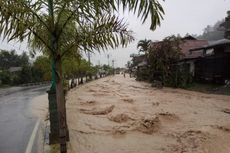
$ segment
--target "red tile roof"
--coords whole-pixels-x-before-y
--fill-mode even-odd
[[[185,55],[181,57],[181,59],[185,59],[194,58],[202,57],[203,55],[203,51],[190,52],[190,48],[191,49],[203,47],[208,45],[208,41],[206,40],[198,40],[195,38],[191,36],[186,36],[188,37],[185,37],[181,39],[182,41],[181,46],[180,44],[181,52]],[[154,46],[161,45],[162,41],[157,41],[159,42],[153,42],[149,45],[151,46]]]
[[[181,49],[181,51],[184,55],[183,59],[184,58],[194,58],[201,57],[203,56],[203,52],[202,51],[192,52],[192,53],[189,51],[190,49],[202,47],[208,45],[208,41],[206,40],[184,40],[184,42],[180,45]]]

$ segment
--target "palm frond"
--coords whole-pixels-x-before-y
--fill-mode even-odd
[[[130,11],[134,11],[134,13],[136,13],[138,17],[140,17],[142,21],[142,23],[146,22],[146,20],[150,15],[151,21],[150,29],[153,30],[155,30],[157,26],[160,26],[161,21],[163,18],[164,12],[163,8],[159,2],[158,0],[117,0],[117,4],[119,5],[120,4],[122,5],[124,10],[127,9]]]
[[[107,14],[102,16],[98,18],[92,23],[85,23],[85,24],[78,27],[75,32],[70,32],[68,33],[68,37],[72,36],[75,37],[74,41],[70,42],[71,43],[67,46],[72,47],[77,46],[80,50],[85,51],[89,51],[91,52],[95,50],[99,51],[102,50],[108,49],[109,47],[114,48],[118,47],[120,45],[125,46],[129,43],[134,40],[133,36],[132,35],[132,31],[128,30],[127,28],[127,24],[124,23],[123,20],[119,20],[115,15],[111,15],[113,16]]]
[[[151,29],[154,30],[161,20],[164,12],[158,0],[82,0],[76,0],[78,1],[70,0],[35,0],[0,0],[0,35],[9,40],[13,40],[17,39],[21,41],[27,38],[31,48],[35,48],[44,52],[48,52],[51,56],[57,51],[62,54],[66,51],[74,50],[79,51],[85,51],[104,50],[110,47],[115,49],[119,45],[125,46],[129,43],[134,40],[132,31],[127,29],[127,24],[121,19],[114,15],[113,11],[118,11],[120,6],[136,13],[138,17],[140,17],[143,23],[144,23],[149,16],[151,17]],[[55,38],[56,51],[51,46],[54,36]]]

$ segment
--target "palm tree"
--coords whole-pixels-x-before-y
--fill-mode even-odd
[[[0,34],[9,41],[14,40],[24,41],[26,38],[29,43],[30,48],[41,51],[49,56],[53,63],[52,69],[53,79],[53,85],[52,87],[56,89],[57,111],[58,109],[60,135],[61,153],[66,153],[66,123],[64,95],[63,89],[62,62],[63,58],[74,55],[78,55],[86,51],[104,50],[110,47],[115,48],[120,45],[125,46],[133,40],[132,31],[128,30],[127,24],[115,14],[120,8],[127,9],[136,13],[139,18],[140,16],[143,24],[150,15],[151,23],[150,29],[154,30],[161,20],[164,13],[163,9],[158,0],[142,0],[141,2],[138,0],[81,0],[0,0]]]
[[[152,41],[151,40],[143,39],[145,40],[140,40],[137,45],[137,47],[139,50],[139,52],[144,52],[146,55],[149,48],[149,46]]]

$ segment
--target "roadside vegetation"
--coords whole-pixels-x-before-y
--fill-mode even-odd
[[[161,87],[164,86],[175,87],[179,87],[184,88],[188,86],[192,83],[191,76],[186,64],[177,64],[177,63],[183,55],[181,52],[180,43],[181,45],[182,41],[181,37],[172,35],[174,36],[171,36],[167,37],[160,42],[151,43],[151,41],[149,40],[141,40],[139,41],[137,46],[139,50],[139,51],[144,53],[144,58],[146,59],[146,63],[143,64],[145,65],[138,66],[137,70],[136,71],[136,79],[142,81],[149,81],[153,86],[157,86]],[[138,64],[133,61],[132,65],[128,64],[130,69],[129,71]]]
[[[230,38],[229,34],[229,30],[230,12],[227,12],[228,16],[223,20],[218,21],[213,25],[209,25],[205,27],[203,33],[200,35],[192,35],[186,34],[183,38],[178,34],[177,36],[173,35],[165,38],[161,41],[157,41],[153,42],[150,40],[145,39],[138,42],[137,47],[139,54],[131,54],[132,61],[128,61],[127,65],[130,75],[136,76],[136,80],[142,81],[146,81],[150,82],[154,86],[159,87],[168,86],[166,87],[182,88],[199,91],[206,92],[212,92],[223,87],[225,88],[229,86],[228,80],[227,73],[222,73],[218,71],[225,71],[223,70],[216,70],[213,65],[208,64],[209,66],[210,72],[204,70],[200,71],[198,70],[202,67],[197,65],[197,60],[199,63],[199,58],[207,59],[208,55],[204,52],[199,55],[189,56],[193,54],[190,49],[195,48],[203,47],[209,44],[217,43],[222,41],[226,41]],[[218,48],[213,48],[213,54],[217,54]],[[195,42],[196,40],[198,44],[208,42],[200,46],[196,46]],[[228,56],[226,55],[222,55],[222,60],[224,60],[223,56]],[[219,75],[221,78],[214,78]],[[191,42],[186,44],[186,40]],[[213,55],[213,59],[218,57]],[[204,66],[204,61],[202,66],[207,67],[207,65]],[[203,77],[198,76],[197,73],[202,76]],[[197,70],[195,73],[195,69]]]
[[[12,51],[1,50],[0,53],[0,77],[1,87],[16,86],[21,84],[41,82],[47,81],[51,81],[51,62],[48,56],[42,55],[36,57],[31,59],[29,55],[25,51],[20,55],[16,53],[13,49]],[[90,80],[92,79],[92,76],[103,74],[109,75],[113,74],[113,68],[109,66],[105,65],[100,66],[98,65],[94,66],[83,58],[79,57],[78,61],[77,59],[68,57],[70,58],[63,60],[63,71],[64,79],[67,80],[86,77]]]
[[[107,50],[109,48],[116,48],[119,46],[125,46],[134,40],[133,33],[128,27],[127,23],[118,16],[119,9],[128,10],[141,18],[142,24],[149,18],[151,22],[150,29],[155,30],[163,18],[164,11],[160,3],[156,0],[130,0],[115,1],[107,0],[98,1],[96,0],[90,1],[80,0],[76,1],[72,0],[60,0],[56,1],[52,0],[40,0],[34,1],[18,0],[10,1],[0,0],[0,24],[0,34],[9,41],[14,40],[27,40],[33,53],[39,51],[48,56],[52,65],[52,85],[51,89],[56,91],[56,97],[59,123],[60,141],[60,153],[66,153],[66,137],[67,130],[65,110],[65,102],[63,82],[64,77],[63,72],[63,61],[69,57],[76,57],[80,56],[85,52],[91,52],[103,50]]]

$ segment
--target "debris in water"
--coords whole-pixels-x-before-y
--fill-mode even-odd
[[[137,130],[147,134],[151,134],[158,131],[159,130],[160,122],[159,117],[157,116],[154,116],[150,117],[141,119],[138,123]]]
[[[109,116],[108,115],[108,119],[115,122],[122,123],[127,121],[131,118],[126,114],[117,114],[119,115],[111,116],[113,115]]]
[[[108,114],[113,111],[113,110],[115,106],[113,105],[105,108],[97,108],[99,109],[95,108],[94,108],[90,110],[84,109],[80,109],[81,112],[86,114],[97,115],[104,115]]]

